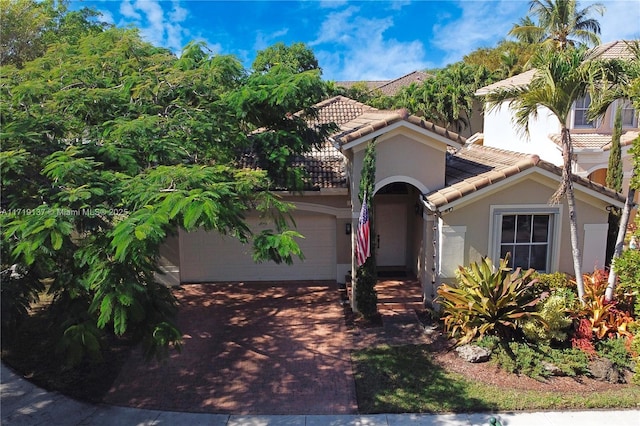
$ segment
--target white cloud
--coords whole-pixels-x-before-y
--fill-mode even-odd
[[[141,19],[141,15],[136,12],[130,0],[123,0],[121,4],[120,5],[120,13],[126,18],[132,19],[135,20],[139,20]]]
[[[102,22],[104,22],[108,24],[113,25],[115,24],[115,20],[111,11],[105,10],[98,10],[99,15],[98,19]]]
[[[153,44],[159,46],[164,46],[176,53],[180,52],[186,43],[185,38],[189,33],[182,25],[186,20],[188,16],[188,10],[180,5],[180,1],[175,0],[170,3],[153,0],[136,0],[132,3],[131,0],[123,0],[120,5],[120,12],[124,19],[124,24],[133,23],[138,27],[143,38]],[[162,5],[171,7],[166,13]]]
[[[398,77],[404,74],[433,66],[424,60],[425,54],[423,43],[417,40],[404,42],[393,39],[385,39],[384,32],[395,24],[391,16],[382,19],[372,18],[366,18],[358,15],[359,8],[352,6],[340,11],[330,13],[322,23],[318,32],[318,37],[308,44],[314,47],[315,52],[326,78],[336,80],[384,80]]]
[[[528,2],[502,0],[497,2],[465,1],[458,1],[462,14],[458,19],[451,20],[449,15],[439,16],[441,24],[435,24],[433,28],[433,36],[431,42],[433,46],[446,53],[439,66],[443,66],[461,60],[463,56],[480,47],[495,47],[498,41],[507,37],[508,32],[519,19],[525,16],[528,10]]]
[[[604,5],[606,9],[603,16],[593,16],[601,23],[601,39],[603,43],[618,40],[640,39],[640,2],[634,0],[610,1],[599,1]],[[580,2],[581,8],[597,2],[592,1]]]
[[[258,31],[256,37],[253,48],[255,52],[263,50],[278,41],[278,39],[284,36],[289,32],[289,28],[285,28],[266,35],[262,31]]]

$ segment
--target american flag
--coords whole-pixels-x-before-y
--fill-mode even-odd
[[[366,197],[365,197],[361,208],[356,236],[356,255],[357,265],[360,266],[365,263],[366,259],[370,256],[370,231],[369,214],[367,206]]]

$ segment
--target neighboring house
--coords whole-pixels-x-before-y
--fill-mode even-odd
[[[559,168],[534,156],[469,144],[460,136],[403,111],[381,111],[339,95],[316,105],[320,122],[335,122],[340,128],[323,146],[297,159],[311,177],[303,193],[280,192],[281,197],[297,206],[293,213],[298,229],[305,237],[299,241],[306,259],[290,266],[252,262],[250,246],[216,233],[202,231],[191,233],[181,231],[164,246],[163,255],[177,268],[180,282],[315,280],[344,281],[349,271],[355,270],[354,239],[360,208],[358,191],[365,150],[369,142],[375,140],[377,157],[375,192],[372,209],[375,232],[372,236],[377,248],[377,263],[380,270],[402,271],[420,278],[426,303],[434,299],[439,283],[453,280],[458,266],[489,256],[495,260],[511,251],[517,266],[532,267],[545,272],[561,271],[572,272],[567,205],[548,205],[548,201],[560,183],[561,173]],[[579,228],[584,232],[582,248],[584,265],[592,265],[603,261],[607,224],[607,206],[623,206],[623,199],[616,193],[585,179],[577,178],[575,188],[580,216]],[[257,218],[249,217],[249,223],[257,229],[261,226]]]
[[[419,71],[414,71],[395,79],[391,80],[361,81],[339,81],[335,83],[336,85],[347,89],[357,84],[363,84],[372,91],[378,91],[384,95],[389,96],[393,96],[397,94],[399,90],[412,84],[413,83],[420,84],[427,79],[432,77],[430,74]]]
[[[640,133],[638,118],[638,111],[634,110],[629,100],[618,100],[608,109],[603,118],[590,122],[585,115],[590,104],[589,96],[577,101],[574,106],[568,125],[572,137],[574,153],[574,173],[578,176],[584,177],[601,184],[605,183],[615,112],[619,105],[623,107],[623,133],[621,138],[624,176],[623,193],[627,192],[632,168],[632,161],[629,151],[632,142]],[[525,135],[513,125],[513,113],[506,102],[492,110],[485,108],[483,133],[470,137],[474,143],[526,153],[537,154],[543,159],[557,165],[562,165],[562,153],[560,135],[560,122],[545,108],[539,109],[537,119],[531,118],[529,122],[529,136]],[[598,46],[589,53],[588,59],[624,59],[633,57],[625,41],[616,41]],[[482,96],[495,90],[508,87],[524,86],[530,82],[536,70],[530,70],[523,73],[482,88],[476,92],[476,96]]]

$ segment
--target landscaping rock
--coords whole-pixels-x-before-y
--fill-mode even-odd
[[[595,379],[612,383],[619,383],[624,382],[624,377],[615,367],[611,361],[605,358],[597,358],[589,362],[589,372]]]
[[[542,365],[545,370],[549,375],[554,376],[564,376],[566,375],[559,367],[552,363],[546,361],[542,361]]]
[[[491,355],[491,351],[485,348],[475,345],[468,344],[460,346],[455,349],[459,356],[465,360],[472,363],[479,363],[488,361]]]

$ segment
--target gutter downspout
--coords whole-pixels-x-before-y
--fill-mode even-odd
[[[437,276],[438,274],[440,260],[439,256],[440,238],[439,226],[442,216],[442,212],[439,211],[437,207],[424,198],[423,199],[423,206],[434,216],[432,227],[432,251],[431,274],[431,300],[433,308],[437,308],[434,302],[436,297],[436,288],[438,284]]]

